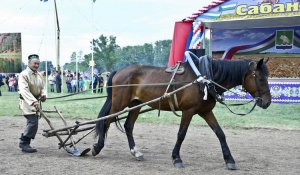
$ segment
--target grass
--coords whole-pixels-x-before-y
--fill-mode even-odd
[[[251,113],[245,116],[238,116],[231,113],[229,111],[226,107],[220,104],[217,104],[213,111],[221,126],[226,127],[263,128],[292,129],[300,130],[300,104],[272,104],[268,109],[264,110],[258,107]],[[82,121],[92,119],[96,119],[99,112],[106,98],[81,101],[62,101],[69,99],[91,97],[101,96],[107,94],[92,94],[88,91],[87,93],[59,99],[51,100],[50,99],[43,103],[43,109],[53,110],[55,105],[63,112],[63,116],[67,118],[75,118]],[[0,98],[0,120],[2,116],[22,116],[21,112],[18,108],[18,94],[6,92],[2,86],[2,96]],[[180,124],[180,117],[176,117],[172,112],[161,111],[161,114],[158,118],[158,111],[156,110],[141,115],[138,119],[138,122],[143,122],[161,124]],[[232,110],[239,113],[245,113],[249,111],[253,104],[249,104],[241,107],[233,107]],[[198,125],[205,126],[207,125],[201,117],[195,116],[192,120],[192,125]],[[63,94],[50,93],[49,97],[61,96]],[[52,114],[53,118],[56,114]]]

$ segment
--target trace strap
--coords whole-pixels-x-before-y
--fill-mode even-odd
[[[170,96],[168,96],[168,93],[167,93],[170,87],[170,86],[172,83],[177,72],[179,67],[180,67],[181,62],[177,62],[176,66],[171,78],[167,87],[163,96],[162,95],[162,99],[167,98],[168,100],[169,105],[172,111],[176,116],[180,117],[182,116],[178,114],[177,115],[176,110],[172,101],[171,97],[175,98],[174,99],[175,105],[179,103],[177,101],[176,92],[174,95]],[[160,110],[161,104],[160,104],[161,102],[159,101],[159,111],[158,115],[160,115]],[[178,105],[175,107],[178,108]]]

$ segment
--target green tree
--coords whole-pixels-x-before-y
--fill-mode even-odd
[[[131,46],[127,46],[120,49],[118,49],[117,54],[118,61],[118,65],[123,65],[121,66],[132,64],[145,64],[152,65],[154,60],[154,55],[153,48],[152,44],[145,43],[144,45]]]
[[[71,71],[75,70],[75,64],[71,63],[65,63],[63,67],[64,70],[71,70],[69,71],[73,70]]]
[[[125,47],[124,47],[118,50],[117,54],[118,62],[119,65],[126,65],[133,64],[137,64],[139,63],[137,50],[139,50],[139,46],[127,46]]]
[[[78,62],[81,63],[84,61],[83,51],[81,49],[77,54],[76,56],[78,57]]]
[[[159,41],[155,42],[154,47],[152,44],[146,43],[144,45],[128,46],[121,48],[117,49],[116,52],[116,56],[118,61],[115,65],[115,68],[119,69],[119,68],[132,64],[143,64],[161,66],[166,66],[168,61],[171,44],[171,40],[161,40],[163,41]]]
[[[47,69],[48,73],[55,70],[53,65],[52,62],[53,61],[42,61],[41,60],[40,65],[38,71],[46,71],[46,62],[47,62]]]
[[[170,40],[163,40],[159,41],[156,41],[154,47],[154,65],[159,66],[166,66],[168,62],[169,56],[169,54],[171,46],[172,41]]]
[[[147,43],[146,42],[143,46],[141,61],[142,65],[143,64],[153,65],[154,61],[154,49],[152,44]]]
[[[116,37],[112,36],[106,37],[108,36],[100,35],[99,39],[94,39],[91,43],[92,47],[94,47],[94,60],[96,64],[95,67],[99,72],[116,70],[128,65],[133,64],[145,64],[159,66],[166,66],[168,62],[169,55],[171,44],[171,40],[165,40],[157,41],[153,44],[147,43],[140,45],[122,47],[122,48],[117,45],[116,41]],[[78,64],[80,71],[85,71],[89,69],[89,63],[92,59],[92,53],[81,56],[82,52],[77,52],[79,53],[73,52],[71,56],[71,63],[67,63],[64,67],[64,69],[75,70],[76,57],[80,58],[79,59],[79,64]]]
[[[70,62],[72,63],[76,63],[76,59],[77,55],[76,52],[72,52],[72,53],[70,57]]]
[[[101,69],[102,66],[106,71],[111,71],[114,65],[117,61],[116,55],[116,51],[119,47],[116,43],[116,38],[115,36],[111,36],[107,37],[103,35],[101,35],[98,39],[94,39],[91,43],[94,48],[94,60],[96,64],[95,68]]]
[[[82,53],[81,49],[78,53],[74,51],[74,53],[73,51],[70,57],[70,63],[64,63],[66,64],[62,67],[64,67],[64,71],[65,70],[75,71],[76,69],[76,57],[78,60],[78,66],[79,72],[86,71],[88,69],[89,65],[89,60],[84,58],[86,57],[86,55],[82,56],[83,51]]]

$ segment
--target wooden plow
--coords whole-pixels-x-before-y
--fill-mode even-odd
[[[46,137],[51,137],[56,136],[59,141],[59,149],[64,148],[70,155],[77,156],[83,156],[87,154],[90,150],[90,148],[85,149],[81,152],[77,147],[76,149],[76,144],[78,143],[88,135],[94,131],[95,131],[95,125],[97,122],[118,116],[124,113],[126,113],[138,108],[151,104],[170,97],[180,91],[189,87],[202,81],[208,81],[202,77],[198,77],[197,79],[175,90],[168,93],[166,90],[165,94],[160,97],[156,98],[152,100],[130,108],[126,108],[123,110],[116,113],[105,116],[97,119],[84,122],[80,122],[76,121],[74,125],[70,126],[68,126],[66,121],[59,110],[55,107],[54,111],[45,111],[40,112],[42,117],[46,120],[50,127],[50,129],[43,130],[43,134],[42,135]],[[63,122],[65,127],[59,128],[60,129],[55,129],[53,125],[50,121],[48,117],[47,118],[46,113],[58,113],[59,117],[61,118]],[[90,131],[85,134],[79,139],[75,140],[73,136],[79,133],[86,131]],[[142,113],[147,112],[152,110],[154,109],[146,109],[146,110],[139,112]],[[119,118],[119,120],[126,118],[127,117],[121,117],[123,118]],[[64,140],[62,136],[67,136]]]
[[[88,148],[82,151],[79,150],[76,146],[77,143],[89,134],[93,132],[95,130],[95,126],[79,129],[76,127],[72,129],[66,129],[65,131],[59,132],[54,133],[49,135],[48,132],[48,131],[55,130],[54,126],[49,119],[49,117],[45,114],[48,113],[57,113],[61,120],[62,120],[65,127],[68,127],[67,123],[65,119],[59,110],[54,105],[55,110],[53,111],[48,111],[44,110],[40,112],[42,119],[43,117],[48,124],[50,128],[51,129],[45,130],[43,130],[43,134],[42,135],[46,137],[56,136],[59,141],[59,149],[63,148],[65,150],[71,155],[74,156],[83,156],[87,154],[90,150],[90,148]],[[76,141],[75,140],[73,136],[80,132],[84,132],[82,131],[90,131],[87,133],[82,137]],[[63,138],[64,134],[66,136],[67,136],[64,140]]]

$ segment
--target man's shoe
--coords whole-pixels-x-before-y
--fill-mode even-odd
[[[20,144],[19,147],[20,147],[22,152],[28,153],[32,153],[37,152],[37,149],[33,148],[28,144]]]
[[[30,144],[31,139],[27,137],[22,134],[20,140],[19,147],[21,148],[22,152],[31,153],[37,152],[37,151],[36,149],[31,147]]]

